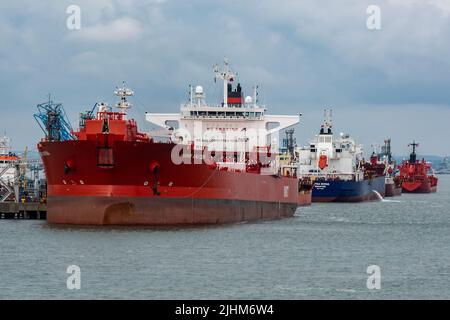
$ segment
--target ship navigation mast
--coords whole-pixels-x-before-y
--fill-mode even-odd
[[[116,106],[125,117],[126,114],[128,109],[132,107],[132,104],[127,101],[127,97],[132,96],[134,96],[134,91],[129,88],[127,88],[125,82],[123,82],[121,87],[116,87],[116,89],[114,92],[115,95],[120,97],[120,102],[117,103]]]
[[[332,125],[332,109],[324,109],[324,121],[322,125],[321,124],[320,134],[332,134],[332,132],[331,130],[333,126]]]
[[[3,137],[4,138],[0,137],[0,155],[7,155],[10,151],[11,147],[10,144],[10,140],[6,135],[6,131]]]
[[[224,65],[223,69],[220,69],[218,65],[214,65],[213,70],[216,75],[215,78],[215,82],[218,78],[219,79],[223,80],[223,107],[228,107],[228,82],[233,82],[237,75],[230,69],[229,64],[229,60],[228,58],[224,58]]]
[[[420,146],[419,145],[419,143],[416,143],[415,140],[411,143],[407,145],[413,147],[412,153],[410,155],[410,163],[415,163],[417,158],[416,154],[415,150],[416,152],[416,147]]]

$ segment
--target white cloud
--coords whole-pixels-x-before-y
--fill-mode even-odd
[[[110,89],[125,79],[134,88],[138,98],[156,112],[165,110],[176,111],[189,83],[202,84],[210,102],[220,100],[220,88],[212,82],[211,66],[227,55],[239,75],[246,95],[254,84],[260,84],[260,96],[273,113],[304,113],[307,117],[316,113],[320,119],[322,106],[335,107],[337,115],[344,105],[350,110],[385,109],[382,105],[397,105],[412,118],[416,111],[411,105],[420,104],[429,105],[450,104],[450,59],[450,0],[255,0],[241,1],[219,0],[181,0],[165,1],[123,0],[76,0],[82,11],[82,30],[72,31],[66,28],[66,7],[74,2],[70,0],[33,2],[17,0],[4,5],[0,14],[0,83],[7,103],[30,107],[50,91],[72,106],[74,112],[103,96],[110,96]],[[373,33],[366,29],[366,9],[369,4],[380,5],[382,12],[382,30]],[[354,121],[342,119],[341,126],[353,132]],[[313,132],[300,129],[303,142]],[[384,127],[394,126],[397,119],[387,119]],[[436,145],[440,143],[427,138],[422,145]],[[439,118],[437,107],[429,110]],[[7,125],[0,120],[0,128]],[[397,139],[405,139],[398,133]]]
[[[120,18],[105,24],[103,23],[99,23],[93,26],[82,26],[81,30],[69,32],[69,38],[77,41],[100,42],[121,42],[132,41],[140,38],[143,32],[143,28],[140,22],[131,18]]]

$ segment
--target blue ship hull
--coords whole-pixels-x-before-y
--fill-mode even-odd
[[[318,180],[316,181],[312,190],[312,202],[357,202],[375,200],[379,199],[379,195],[385,196],[385,176],[380,176],[368,180],[360,181],[327,180]]]

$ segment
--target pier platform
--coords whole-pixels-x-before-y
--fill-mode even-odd
[[[29,203],[4,202],[3,202],[0,202],[0,219],[29,219],[46,220],[46,204],[44,203],[29,202]]]

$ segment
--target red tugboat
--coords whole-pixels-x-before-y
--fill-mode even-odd
[[[115,92],[120,98],[117,112],[112,112],[105,103],[97,104],[98,110],[94,115],[94,110],[81,116],[79,131],[72,131],[65,140],[60,138],[68,135],[66,130],[61,134],[57,124],[68,122],[60,119],[52,108],[42,116],[46,137],[37,145],[44,164],[48,185],[47,219],[49,223],[91,225],[163,225],[186,224],[211,224],[286,217],[294,216],[299,200],[298,178],[293,175],[282,175],[274,160],[276,156],[269,147],[241,138],[252,130],[262,129],[265,136],[299,123],[299,116],[268,115],[264,107],[257,105],[256,90],[253,97],[246,97],[244,102],[240,84],[233,91],[231,83],[237,76],[230,71],[227,60],[223,71],[215,67],[216,76],[224,80],[224,100],[220,105],[205,105],[203,87],[191,88],[189,102],[181,107],[180,114],[147,114],[147,120],[155,124],[160,124],[171,139],[167,141],[156,141],[156,136],[139,132],[135,121],[127,118],[127,109],[131,106],[126,98],[134,93],[124,85]],[[229,143],[236,142],[231,134],[225,136],[226,149],[215,149],[215,155],[205,156],[209,143],[205,146],[204,142],[219,141],[225,132],[238,134],[236,139],[246,142],[246,152],[229,152]],[[268,130],[268,123],[275,123],[279,126]],[[171,123],[175,121],[179,123],[176,131]],[[202,135],[206,133],[214,133],[214,137]]]
[[[429,193],[437,191],[438,178],[433,174],[431,164],[427,162],[423,159],[420,161],[417,160],[417,156],[415,151],[419,144],[414,141],[413,143],[409,144],[409,146],[412,146],[412,152],[410,155],[410,159],[406,161],[403,161],[399,168],[400,170],[400,176],[402,180],[402,186],[403,192],[410,193]]]

